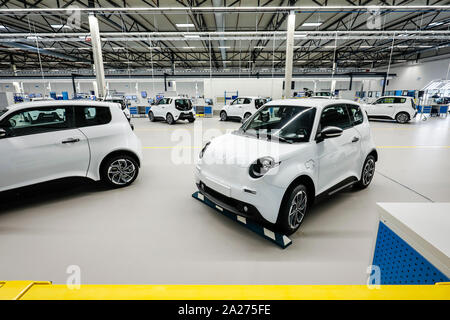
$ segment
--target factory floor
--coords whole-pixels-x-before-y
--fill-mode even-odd
[[[142,139],[144,157],[139,178],[127,189],[109,190],[83,179],[71,179],[8,192],[0,193],[0,280],[50,280],[56,283],[66,283],[73,265],[80,267],[82,284],[365,284],[371,258],[378,218],[377,202],[450,202],[450,117],[443,119],[416,120],[404,125],[388,121],[371,121],[371,129],[379,154],[376,174],[370,187],[361,191],[345,190],[318,204],[312,209],[298,232],[291,236],[293,244],[284,250],[216,212],[190,196],[196,190],[193,178],[194,160],[202,144],[202,133],[212,136],[240,127],[238,122],[221,122],[216,118],[197,119],[195,123],[180,122],[172,126],[161,122],[151,123],[145,118],[133,119],[136,134]]]

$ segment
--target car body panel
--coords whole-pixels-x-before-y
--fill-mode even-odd
[[[231,118],[244,119],[245,115],[248,114],[253,115],[267,100],[261,97],[256,97],[246,96],[244,97],[239,97],[233,100],[229,105],[225,105],[221,110],[221,112],[224,111],[227,113],[227,117]],[[249,103],[243,103],[247,101]]]
[[[382,96],[374,102],[370,104],[363,104],[362,106],[365,111],[370,118],[384,118],[395,119],[396,115],[401,112],[406,112],[409,116],[409,120],[415,117],[416,111],[414,102],[414,98],[405,96]],[[400,99],[405,101],[401,103],[395,101],[401,100]],[[386,99],[391,100],[386,102]]]
[[[187,98],[177,97],[168,97],[162,99],[170,99],[169,103],[160,103],[151,106],[150,111],[153,112],[154,117],[165,120],[169,112],[173,117],[175,121],[177,121],[186,118],[190,118],[195,119],[195,114],[194,109],[191,101],[191,108],[184,110],[180,110],[176,108],[177,100],[191,100]]]
[[[43,101],[13,105],[8,107],[8,111],[0,117],[0,123],[17,112],[31,108],[77,107],[108,107],[111,114],[111,121],[106,124],[71,128],[41,133],[18,136],[12,136],[0,138],[0,148],[2,152],[0,159],[1,180],[0,185],[0,191],[7,190],[38,183],[66,177],[86,177],[96,180],[100,180],[99,168],[101,163],[107,155],[114,151],[127,151],[133,153],[140,162],[142,158],[142,149],[140,141],[136,136],[121,109],[114,103],[74,100],[67,101]],[[67,143],[68,140],[76,140],[72,143]]]
[[[336,104],[346,104],[359,105],[352,101],[340,99],[334,100],[307,98],[309,99],[287,99],[269,102],[265,106],[304,106],[316,108],[316,113],[309,141],[291,144],[283,142],[269,141],[234,133],[224,135],[211,140],[202,157],[198,159],[195,171],[195,179],[197,184],[203,182],[209,187],[228,197],[251,204],[257,208],[263,219],[270,223],[276,223],[284,194],[289,186],[299,177],[306,176],[314,183],[314,195],[318,195],[349,177],[360,180],[363,163],[369,153],[376,149],[371,137],[367,116],[362,111],[363,123],[344,129],[341,136],[320,141],[316,139],[321,113],[324,107]],[[279,165],[271,169],[261,178],[252,178],[249,174],[250,165],[257,159],[266,156],[272,157]],[[245,192],[250,189],[253,193]]]

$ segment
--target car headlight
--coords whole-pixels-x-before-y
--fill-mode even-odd
[[[250,166],[249,171],[249,175],[253,178],[259,178],[263,176],[271,169],[278,166],[281,162],[275,162],[274,158],[267,156],[269,157],[263,157],[258,159],[253,163]]]
[[[202,159],[205,152],[207,148],[210,144],[211,143],[210,141],[206,143],[205,146],[204,146],[199,154],[199,158]]]

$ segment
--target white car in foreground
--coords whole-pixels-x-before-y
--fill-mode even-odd
[[[220,112],[220,118],[223,122],[229,119],[245,120],[255,113],[261,106],[265,104],[267,100],[263,98],[259,97],[238,97],[229,104],[224,106]]]
[[[318,196],[331,194],[351,185],[364,188],[369,185],[373,177],[378,156],[370,134],[369,124],[365,114],[357,103],[347,100],[289,99],[270,102],[262,107],[235,132],[217,137],[206,144],[201,151],[195,171],[196,183],[201,193],[207,198],[218,205],[238,215],[254,220],[286,234],[291,234],[298,229],[307,211]]]
[[[101,180],[112,187],[122,187],[130,184],[138,177],[142,151],[141,142],[136,136],[121,109],[114,103],[73,100],[71,101],[45,101],[17,104],[0,111],[0,148],[1,152],[0,163],[0,191],[7,190],[52,180],[68,177],[85,177],[95,180]]]
[[[369,118],[388,119],[396,120],[399,123],[406,123],[415,117],[417,113],[416,106],[414,102],[414,98],[410,97],[402,96],[383,96],[378,99],[374,102],[370,104],[364,104],[363,107],[367,114]]]
[[[156,105],[152,105],[148,113],[149,120],[152,122],[159,119],[164,120],[170,125],[174,124],[177,120],[187,120],[190,122],[195,122],[195,112],[194,112],[191,100],[186,98],[161,98]]]

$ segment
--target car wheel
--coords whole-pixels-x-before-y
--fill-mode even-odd
[[[289,196],[286,201],[282,204],[282,208],[277,222],[277,226],[279,231],[287,235],[293,234],[299,228],[303,221],[307,211],[309,205],[308,200],[308,192],[306,186],[302,184],[300,184],[292,190]]]
[[[124,187],[130,185],[137,178],[139,171],[139,167],[135,159],[134,159],[128,155],[119,155],[110,158],[106,160],[101,169],[101,178],[104,183],[111,187],[116,188]]]
[[[245,122],[251,115],[251,113],[247,113],[244,115],[243,122]]]
[[[410,119],[409,115],[405,112],[401,112],[399,113],[395,116],[395,120],[399,123],[403,124],[408,122]]]
[[[226,121],[227,119],[227,113],[224,111],[223,110],[220,114],[220,120],[222,121]]]
[[[191,123],[193,123],[195,120],[195,118],[190,118],[187,120]]]
[[[366,159],[364,163],[361,175],[361,178],[355,185],[357,188],[362,189],[366,188],[371,182],[373,178],[375,171],[375,160],[374,156],[370,155],[366,158]]]
[[[169,112],[166,116],[166,122],[170,125],[174,124],[175,122],[173,117]]]
[[[149,111],[148,116],[150,121],[153,122],[155,121],[155,119],[154,115],[152,111]]]

